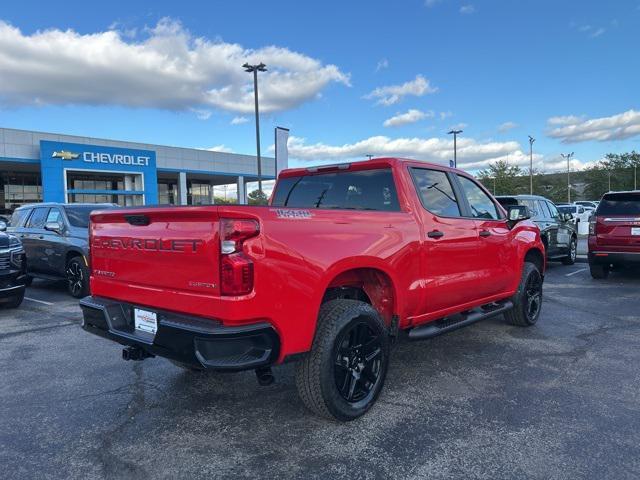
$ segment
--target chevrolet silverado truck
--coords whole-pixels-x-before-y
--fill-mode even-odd
[[[84,330],[123,344],[122,358],[133,361],[160,355],[189,370],[233,371],[254,369],[261,384],[273,382],[271,366],[295,361],[295,382],[304,405],[319,415],[345,422],[361,416],[374,404],[383,386],[389,363],[390,346],[402,330],[411,339],[427,339],[502,313],[514,325],[531,326],[540,316],[545,257],[539,229],[528,219],[527,206],[515,205],[505,210],[473,177],[459,170],[413,160],[382,158],[363,162],[286,170],[280,174],[268,206],[241,205],[133,208],[92,212],[90,227],[90,296],[81,301]]]

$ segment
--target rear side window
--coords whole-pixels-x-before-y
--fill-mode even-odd
[[[27,228],[43,228],[46,220],[49,208],[39,207],[34,209],[27,223]]]
[[[640,216],[640,194],[619,193],[617,194],[610,194],[604,196],[597,209],[597,215],[625,215]]]
[[[492,200],[475,182],[468,178],[458,175],[459,180],[470,207],[472,217],[486,219],[498,219],[501,217],[495,204]]]
[[[10,222],[10,225],[14,227],[21,227],[24,221],[30,212],[32,210],[28,209],[19,209],[21,210],[16,210],[12,215]]]
[[[446,173],[442,171],[418,168],[411,168],[412,177],[424,207],[431,212],[439,216],[448,217],[459,217],[461,213],[458,202],[454,193],[452,186]]]
[[[278,183],[272,202],[272,206],[285,207],[315,208],[390,211],[399,211],[399,205],[397,194],[391,170],[389,168],[358,171],[332,172],[311,175],[281,178]]]

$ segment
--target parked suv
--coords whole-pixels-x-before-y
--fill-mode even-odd
[[[590,271],[593,278],[600,279],[607,277],[612,266],[619,266],[631,264],[640,264],[640,190],[625,192],[611,192],[604,195],[590,222],[588,246]]]
[[[26,277],[25,270],[26,264],[24,252],[21,242],[17,237],[5,233],[6,225],[5,221],[0,221],[0,306],[15,308],[21,304],[24,298]]]
[[[88,254],[88,235],[89,215],[92,210],[114,208],[115,204],[76,204],[42,203],[23,206],[14,211],[9,230],[22,240],[27,260],[27,285],[34,277],[55,280],[66,280],[68,292],[77,299],[89,294]]]
[[[566,265],[573,265],[576,259],[577,249],[577,231],[571,213],[561,213],[553,202],[541,196],[531,195],[516,195],[514,196],[501,196],[495,197],[501,205],[506,208],[512,205],[523,205],[528,207],[532,219],[540,228],[542,240],[545,246],[547,258],[551,260],[559,260]]]

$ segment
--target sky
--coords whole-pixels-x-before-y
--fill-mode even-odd
[[[290,166],[361,160],[368,156],[402,156],[447,164],[454,154],[450,128],[463,130],[458,139],[458,165],[474,173],[499,159],[529,168],[529,135],[533,135],[535,167],[546,172],[567,168],[560,154],[574,152],[571,169],[585,168],[608,154],[640,149],[640,56],[637,52],[640,21],[640,0],[570,0],[516,1],[512,0],[296,1],[113,1],[93,3],[5,1],[0,12],[0,127],[5,127],[255,154],[255,132],[252,77],[240,67],[246,62],[266,64],[268,71],[259,74],[262,151],[273,155],[274,126],[290,128]]]

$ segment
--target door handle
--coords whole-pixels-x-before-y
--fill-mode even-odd
[[[435,230],[428,232],[427,235],[429,238],[440,238],[444,236],[444,233],[438,230]]]
[[[489,231],[487,230],[483,230],[479,232],[479,236],[482,237],[488,237],[492,235],[493,234]]]

